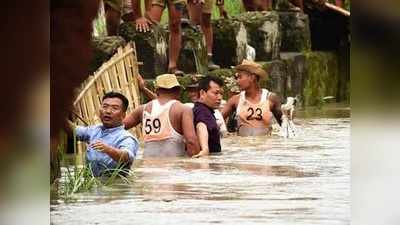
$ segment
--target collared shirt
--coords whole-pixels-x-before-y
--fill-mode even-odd
[[[106,128],[102,125],[95,125],[93,126],[84,127],[82,126],[77,126],[75,130],[77,139],[85,142],[89,144],[86,153],[86,160],[87,164],[91,166],[93,174],[96,176],[100,176],[105,170],[109,169],[113,169],[118,166],[118,162],[114,160],[107,154],[93,149],[90,145],[98,140],[110,146],[127,152],[129,157],[129,162],[125,166],[128,170],[136,156],[139,144],[137,139],[134,136],[124,129],[124,125],[112,128]]]
[[[218,124],[217,126],[216,118],[214,115],[214,109],[211,108],[204,104],[200,102],[195,102],[194,105],[193,109],[194,119],[194,125],[196,126],[199,122],[203,122],[207,127],[208,134],[209,138],[208,139],[208,143],[209,151],[212,152],[221,152],[220,136],[219,129]]]
[[[219,128],[220,136],[222,136],[226,131],[227,133],[227,127],[222,115],[222,114],[218,109],[214,109],[214,115],[216,119],[217,124]],[[190,102],[186,102],[188,103],[184,103],[184,105],[188,106],[193,109],[194,105],[194,103]],[[224,100],[222,100],[221,103],[221,105],[225,104],[227,102]],[[223,104],[222,101],[224,102]]]

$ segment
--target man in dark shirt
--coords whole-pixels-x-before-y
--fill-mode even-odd
[[[222,98],[222,91],[223,81],[216,77],[208,76],[199,81],[199,85],[198,88],[200,93],[200,97],[193,107],[194,120],[194,124],[196,128],[196,132],[201,146],[201,150],[198,154],[192,157],[200,157],[208,154],[214,152],[220,152],[221,150],[219,127],[218,127],[214,113],[214,109],[218,108],[221,102]]]

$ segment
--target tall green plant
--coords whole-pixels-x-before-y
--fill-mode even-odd
[[[122,169],[122,167],[118,167],[114,169],[106,169],[106,175],[99,177],[95,177],[92,172],[90,165],[84,165],[80,166],[78,165],[74,165],[65,167],[63,174],[63,178],[60,182],[59,192],[62,198],[66,200],[73,199],[73,195],[77,193],[85,192],[90,191],[96,188],[99,188],[103,186],[110,186],[118,180],[130,185],[131,181],[127,177],[123,175],[127,173],[125,169]]]
[[[231,17],[236,16],[245,11],[243,7],[242,2],[241,0],[225,0],[224,5],[224,7],[227,12],[229,17]],[[220,17],[218,7],[214,6],[213,8],[212,15],[212,19],[217,19],[222,17],[222,14]]]
[[[95,177],[89,164],[79,165],[74,159],[74,163],[72,166],[66,165],[68,164],[66,159],[65,148],[64,144],[60,144],[58,147],[58,151],[60,159],[61,164],[64,165],[62,173],[62,178],[60,181],[59,189],[58,190],[61,197],[66,200],[72,200],[75,193],[86,192],[102,186],[109,186],[113,184],[117,179],[122,181],[127,184],[129,184],[132,182],[124,175],[129,175],[127,170],[124,168],[124,163],[119,163],[116,168],[110,169],[105,170],[104,176],[100,177]],[[74,152],[76,152],[76,138],[74,134]]]

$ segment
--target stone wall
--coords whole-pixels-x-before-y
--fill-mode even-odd
[[[243,23],[237,20],[227,19],[213,20],[214,45],[213,43],[213,54],[214,62],[223,67],[228,67],[236,65],[246,58],[246,46],[248,42],[247,37],[247,32]]]
[[[285,52],[298,52],[311,50],[311,36],[310,32],[308,16],[305,14],[297,12],[279,12],[280,29],[282,37],[282,41],[280,51]]]
[[[268,61],[278,59],[281,47],[281,33],[280,27],[279,16],[277,12],[273,11],[266,12],[249,12],[243,13],[236,18],[243,23],[247,32],[247,36],[248,44],[256,49],[256,60],[261,61]]]
[[[331,96],[336,97],[338,90],[339,72],[337,56],[335,53],[329,52],[311,52],[306,54],[306,63],[307,73],[306,78],[303,89],[304,101],[304,105],[316,105],[318,106],[324,104],[324,97]]]
[[[168,44],[168,35],[165,28],[163,28],[160,26],[153,26],[150,32],[137,32],[134,24],[130,23],[121,23],[119,34],[127,41],[134,41],[136,45],[137,55],[139,61],[143,62],[143,66],[139,66],[139,71],[144,77],[149,79],[155,77],[155,74],[161,74],[167,72],[168,60],[168,50],[167,52]]]
[[[118,47],[126,46],[126,42],[122,37],[118,36],[107,36],[109,37],[93,38],[91,43],[92,45],[92,51],[94,52],[91,64],[90,63],[89,73],[94,73],[101,65],[112,57],[117,51]]]
[[[338,59],[336,54],[332,52],[315,52],[299,53],[294,52],[290,53],[281,53],[281,59],[265,62],[258,62],[269,74],[268,78],[260,82],[262,88],[265,88],[278,94],[283,99],[290,96],[295,96],[299,99],[301,106],[321,106],[324,102],[324,97],[331,96],[335,97],[339,92],[344,90],[339,89],[339,82],[340,76],[338,64]],[[229,77],[234,77],[234,69],[225,68],[212,71],[208,74],[217,76],[225,80]],[[179,78],[180,83],[184,86],[192,82],[190,76]],[[183,92],[182,101],[188,101],[187,97]],[[229,91],[225,86],[225,94]]]
[[[304,106],[313,105],[322,105],[325,96],[332,96],[341,101],[349,99],[349,91],[350,85],[348,69],[349,65],[345,58],[347,51],[322,51],[315,52],[311,51],[310,29],[307,15],[294,11],[274,11],[270,12],[248,12],[229,19],[213,20],[214,38],[213,59],[223,68],[207,73],[207,53],[203,35],[199,28],[188,26],[183,27],[182,47],[178,65],[185,73],[211,74],[224,78],[233,77],[234,73],[232,67],[240,63],[246,56],[246,49],[248,44],[256,49],[256,60],[269,74],[268,79],[261,82],[262,87],[267,88],[284,98],[296,95]],[[121,25],[120,32],[121,37],[107,37],[102,40],[94,40],[96,48],[96,67],[102,61],[110,57],[117,47],[129,41],[135,41],[139,60],[145,64],[140,67],[140,73],[147,79],[153,79],[158,75],[166,72],[168,63],[168,26],[155,26],[151,32],[143,33],[136,32],[133,24],[125,23]],[[184,77],[179,79],[184,85],[191,82],[189,77]],[[184,101],[187,97],[183,95]]]

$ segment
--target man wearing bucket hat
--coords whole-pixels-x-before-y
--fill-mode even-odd
[[[282,118],[281,120],[282,115],[280,99],[276,94],[264,89],[260,88],[259,81],[267,78],[267,72],[258,64],[254,62],[246,60],[244,60],[241,64],[235,67],[237,72],[235,76],[241,92],[239,94],[235,95],[229,99],[222,111],[224,118],[226,118],[230,115],[232,111],[236,109],[237,120],[238,124],[238,135],[243,136],[252,136],[265,135],[270,132],[272,123],[272,117],[273,115],[281,126]]]
[[[156,77],[155,84],[157,98],[141,106],[136,109],[124,119],[125,129],[131,128],[142,122],[144,142],[144,151],[143,158],[160,157],[175,157],[187,155],[190,156],[196,155],[200,150],[200,146],[196,135],[193,123],[193,113],[191,109],[183,104],[178,100],[180,96],[181,87],[175,75],[173,74],[164,74]]]

